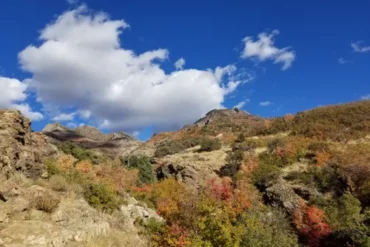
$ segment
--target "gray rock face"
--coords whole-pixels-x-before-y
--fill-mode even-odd
[[[11,110],[0,110],[0,176],[4,177],[8,176],[15,171],[20,171],[29,177],[35,178],[40,176],[43,171],[43,160],[56,154],[57,152],[55,148],[47,142],[46,137],[38,133],[32,133],[30,126],[31,124],[28,119],[21,115],[19,111]]]
[[[182,182],[186,184],[192,184],[193,186],[200,187],[200,183],[204,180],[199,173],[199,171],[195,170],[191,165],[177,164],[166,164],[159,166],[156,170],[157,176],[160,180],[170,178],[175,178],[177,181]]]
[[[126,224],[128,225],[127,227],[131,228],[135,227],[134,225],[135,221],[139,218],[145,222],[152,218],[156,220],[161,222],[165,220],[157,214],[154,210],[149,208],[145,205],[139,203],[135,198],[127,196],[126,198],[125,198],[128,203],[127,205],[122,205],[120,209],[121,209],[121,212],[125,217],[127,219]]]
[[[288,185],[285,181],[278,181],[270,187],[267,188],[265,192],[265,197],[268,201],[270,204],[281,207],[287,210],[287,212],[291,213],[296,209],[299,207],[301,201],[301,197],[296,194],[292,187]]]

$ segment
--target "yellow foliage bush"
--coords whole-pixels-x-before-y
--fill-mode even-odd
[[[90,173],[92,171],[93,167],[90,161],[87,160],[84,160],[77,162],[75,166],[76,170],[77,170],[83,173]]]
[[[72,155],[61,155],[57,160],[57,164],[58,168],[62,171],[70,170],[73,169],[73,166],[76,160]]]
[[[126,168],[122,167],[119,160],[115,160],[110,163],[102,164],[95,166],[92,172],[97,180],[103,183],[106,183],[119,192],[123,192],[136,185],[136,183],[138,176],[138,170],[134,169],[135,170],[127,170]]]

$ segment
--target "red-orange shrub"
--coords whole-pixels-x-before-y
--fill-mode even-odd
[[[293,214],[293,222],[300,234],[304,235],[307,239],[309,246],[319,246],[319,241],[324,237],[331,233],[331,229],[329,225],[326,220],[325,212],[315,206],[307,206],[303,201],[300,206]]]
[[[128,170],[120,165],[120,161],[112,161],[112,164],[102,164],[98,166],[95,166],[93,171],[95,178],[100,182],[105,183],[111,186],[118,192],[122,192],[126,191],[136,185],[137,178],[138,174],[138,170]]]

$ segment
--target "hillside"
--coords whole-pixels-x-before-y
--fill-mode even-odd
[[[277,118],[262,118],[237,109],[213,110],[194,123],[174,132],[158,133],[145,143],[141,143],[123,133],[105,134],[90,126],[72,130],[58,124],[47,125],[41,133],[31,133],[29,121],[14,111],[3,111],[0,119],[2,166],[0,194],[4,199],[0,204],[0,243],[6,246],[67,246],[108,246],[153,246],[169,247],[274,246],[370,246],[370,101],[361,101],[347,104],[323,107]],[[39,230],[43,223],[49,230]],[[103,238],[102,243],[94,240]],[[16,228],[19,234],[13,234]],[[118,143],[125,143],[117,148]]]
[[[136,200],[127,193],[126,189],[135,184],[137,173],[121,167],[117,161],[109,160],[94,167],[86,154],[90,152],[77,145],[79,153],[73,152],[79,159],[65,153],[56,146],[48,142],[49,138],[43,134],[31,132],[30,121],[14,110],[0,110],[0,246],[8,247],[19,246],[33,247],[52,246],[56,247],[69,246],[134,246],[141,247],[148,246],[148,238],[141,234],[142,230],[136,222],[141,220],[143,224],[150,219],[162,222],[162,218],[144,204]],[[74,138],[65,141],[75,141],[75,133],[60,125],[48,125],[45,129],[47,133],[57,133],[65,138],[65,133],[72,132]],[[112,136],[105,136],[96,131],[96,136],[91,136],[90,140],[99,137],[96,141],[110,141]],[[85,129],[76,130],[80,137]],[[120,134],[118,138],[128,138]]]
[[[168,199],[180,207],[180,216],[175,212],[166,213],[172,224],[181,225],[184,231],[190,231],[188,236],[191,246],[196,246],[192,239],[193,227],[197,230],[196,237],[200,237],[200,242],[212,246],[232,246],[236,241],[238,246],[332,246],[368,246],[370,239],[368,211],[370,196],[368,191],[370,172],[370,101],[362,101],[349,104],[321,107],[291,115],[269,119],[254,116],[239,110],[214,110],[198,121],[177,131],[157,134],[147,142],[155,147],[155,168],[159,179],[173,178],[187,188],[196,188],[196,197],[191,193],[179,198],[175,196]],[[207,206],[213,213],[214,221],[198,221],[205,211],[188,212],[194,205]],[[196,222],[189,223],[181,218],[192,217]],[[242,217],[242,221],[235,225],[236,217]],[[200,223],[207,225],[204,229],[195,226]],[[221,229],[213,234],[206,229]],[[242,230],[242,235],[236,235],[240,228],[250,230]],[[269,220],[261,216],[267,214],[271,215]],[[184,205],[181,200],[192,200]],[[198,197],[208,197],[207,201]],[[279,219],[281,213],[286,216]],[[162,246],[171,246],[160,242]],[[278,237],[272,232],[278,232]]]
[[[45,126],[41,133],[48,137],[49,142],[57,145],[63,143],[74,143],[83,148],[91,150],[97,153],[111,157],[116,157],[124,155],[130,152],[135,149],[140,145],[140,141],[139,141],[127,134],[122,132],[115,133],[105,134],[96,128],[89,126],[82,126],[75,129],[70,129],[58,123],[53,123]]]

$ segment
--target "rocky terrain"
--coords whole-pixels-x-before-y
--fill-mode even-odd
[[[194,123],[174,132],[158,133],[144,144],[123,133],[105,134],[90,126],[70,129],[56,123],[47,125],[40,134],[32,132],[29,121],[16,111],[6,110],[0,111],[0,246],[156,246],[167,247],[242,246],[310,246],[370,246],[370,166],[370,100],[336,106],[322,107],[292,115],[269,119],[258,117],[237,109],[213,110]]]
[[[80,193],[82,189],[79,185],[71,186],[63,178],[52,183],[53,177],[47,173],[46,160],[59,157],[61,153],[52,143],[63,141],[75,141],[79,143],[106,143],[127,140],[133,143],[138,143],[134,139],[124,134],[105,135],[90,127],[82,128],[72,131],[58,124],[46,126],[44,131],[51,136],[48,137],[42,133],[35,133],[31,131],[30,122],[17,111],[9,110],[0,110],[0,237],[0,246],[8,247],[23,246],[32,247],[53,246],[57,247],[72,246],[148,246],[147,239],[139,234],[141,230],[134,224],[138,219],[147,220],[151,218],[162,220],[154,211],[127,194],[124,197],[124,201],[114,215],[102,213],[90,206]],[[89,136],[88,140],[83,136]]]

